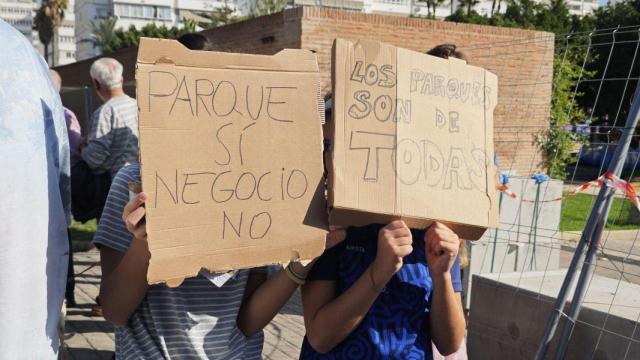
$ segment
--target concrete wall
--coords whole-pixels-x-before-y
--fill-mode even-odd
[[[546,274],[548,279],[554,282],[553,289],[544,287],[543,294],[512,284],[524,281],[516,274],[502,277],[498,280],[474,275],[467,343],[470,360],[521,359],[533,359],[552,308],[554,300],[564,273]],[[589,299],[589,294],[586,300],[595,303],[602,302],[602,310],[587,306],[582,309],[565,358],[569,360],[595,359],[599,360],[640,359],[640,331],[637,331],[637,315],[630,315],[628,303],[619,305],[622,310],[619,315],[612,314],[608,315],[608,301]],[[621,293],[623,287],[628,289],[628,294],[636,293],[640,290],[640,286],[624,283],[617,288],[618,281],[597,277],[592,283],[591,288],[597,287],[604,283],[609,283]],[[553,359],[557,348],[557,339],[563,328],[565,322],[561,320],[556,338],[550,346],[546,359]],[[545,274],[536,274],[537,278],[543,279]]]
[[[554,39],[553,34],[526,30],[465,24],[404,17],[367,14],[315,7],[299,7],[274,14],[208,30],[203,32],[216,46],[228,51],[263,54],[273,54],[284,48],[301,48],[313,51],[317,54],[325,93],[331,89],[331,45],[336,36],[351,39],[365,38],[377,40],[423,52],[438,44],[445,43],[454,43],[468,55],[471,64],[485,67],[499,76],[499,102],[495,112],[495,143],[501,168],[525,175],[533,172],[541,167],[541,157],[534,143],[534,135],[548,127],[553,65]],[[88,70],[94,58],[57,68],[63,78],[63,86],[77,89],[90,84]],[[123,63],[125,68],[125,82],[133,82],[135,70],[136,49],[125,49],[111,55]]]

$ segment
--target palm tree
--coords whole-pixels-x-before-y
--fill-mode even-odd
[[[425,3],[425,4],[427,8],[427,16],[430,18],[435,18],[436,14],[436,8],[448,0],[416,0],[417,3]]]
[[[64,20],[65,14],[68,4],[68,0],[43,0],[41,6],[37,11],[34,21],[34,27],[38,32],[39,39],[44,46],[45,60],[49,62],[48,56],[49,52],[48,51],[49,45],[57,33],[57,30]],[[52,45],[52,54],[51,65],[53,66],[55,62],[55,39]]]
[[[491,15],[492,17],[496,10],[496,3],[497,5],[497,12],[500,13],[501,7],[501,0],[493,0],[492,2]]]
[[[92,34],[93,39],[94,43],[100,47],[103,52],[111,53],[115,50],[111,48],[115,37],[115,27],[117,22],[117,18],[113,17],[103,19],[96,22],[91,22]]]
[[[471,16],[471,12],[474,6],[480,3],[480,0],[459,0],[458,3],[459,3],[459,7],[466,7],[466,10],[467,16]]]

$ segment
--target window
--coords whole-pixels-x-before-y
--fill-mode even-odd
[[[108,9],[104,8],[98,8],[97,11],[97,18],[102,18],[102,19],[110,17],[110,12]]]
[[[129,4],[116,4],[115,9],[116,15],[120,17],[140,18],[147,19],[159,19],[166,20],[171,18],[171,8],[162,6],[141,5]]]
[[[167,19],[167,20],[171,19],[171,11],[169,7],[158,7],[158,14],[157,18],[162,19]]]

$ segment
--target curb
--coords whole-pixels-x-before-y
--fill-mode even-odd
[[[620,240],[633,240],[640,237],[640,229],[635,230],[625,230],[603,231],[603,239]],[[565,231],[567,232],[560,232],[559,239],[565,241],[578,241],[583,233],[581,232]]]

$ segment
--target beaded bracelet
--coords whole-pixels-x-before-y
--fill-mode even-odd
[[[291,267],[292,263],[289,263],[285,269],[285,274],[295,283],[301,286],[305,284],[305,279],[293,271]]]

